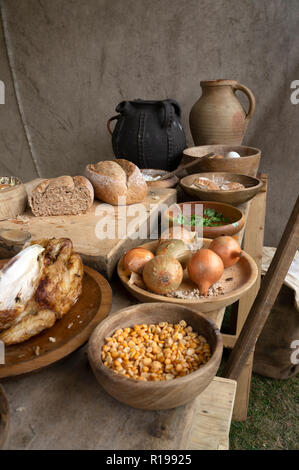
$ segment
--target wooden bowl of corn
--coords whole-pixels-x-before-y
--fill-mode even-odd
[[[146,303],[135,305],[121,310],[108,317],[97,326],[89,340],[88,355],[92,369],[100,385],[113,397],[119,401],[135,408],[155,410],[170,409],[183,405],[192,400],[208,386],[216,374],[221,360],[223,347],[221,335],[216,326],[202,314],[185,306],[167,303]]]

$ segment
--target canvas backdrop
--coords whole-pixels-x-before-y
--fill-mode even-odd
[[[0,78],[6,86],[6,105],[0,105],[0,174],[14,174],[27,181],[37,176],[45,177],[81,173],[87,163],[108,159],[113,157],[110,138],[106,128],[106,120],[113,115],[115,106],[122,100],[175,98],[181,104],[185,129],[189,147],[193,143],[189,131],[188,118],[191,107],[201,94],[200,80],[224,78],[235,79],[251,88],[257,99],[256,112],[249,126],[243,143],[262,149],[261,170],[269,174],[269,184],[265,244],[276,246],[298,193],[299,179],[299,106],[291,102],[291,83],[299,78],[299,0],[35,0],[1,0],[0,53]],[[246,98],[239,96],[243,104],[247,107]]]

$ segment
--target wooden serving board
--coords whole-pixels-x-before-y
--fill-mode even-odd
[[[9,409],[7,400],[3,389],[0,384],[0,449],[3,448],[7,438],[8,433],[9,421]]]
[[[149,217],[156,215],[163,204],[170,205],[176,202],[176,190],[171,188],[155,189],[150,191],[147,197],[142,203],[146,208],[146,212],[139,218],[138,225],[145,227],[144,231],[147,235],[143,238],[134,239],[130,237],[135,233],[135,224],[130,223],[137,217],[138,204],[122,208],[114,207],[114,212],[112,216],[116,227],[118,221],[125,218],[126,211],[131,215],[126,217],[126,224],[124,224],[126,234],[123,238],[116,233],[116,237],[112,239],[99,239],[96,234],[97,224],[105,217],[104,213],[97,215],[105,206],[101,201],[95,201],[92,208],[86,214],[73,216],[35,217],[29,209],[21,217],[0,221],[0,258],[10,257],[20,251],[25,240],[32,239],[58,237],[69,237],[73,242],[74,248],[82,257],[84,263],[102,273],[110,279],[120,257],[129,249],[147,241],[149,233]],[[29,183],[27,189],[33,184]],[[134,208],[137,214],[134,215]],[[11,230],[18,230],[12,233]]]
[[[112,292],[110,287],[105,278],[91,268],[84,266],[83,290],[81,295],[76,303],[64,317],[56,321],[53,327],[45,330],[41,333],[22,343],[5,347],[5,364],[0,366],[0,378],[23,374],[38,370],[58,361],[73,352],[85,343],[98,323],[106,317],[110,311],[112,302]],[[0,260],[0,267],[8,260]]]

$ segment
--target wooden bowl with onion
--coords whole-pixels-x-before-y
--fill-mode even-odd
[[[191,201],[183,203],[171,205],[163,214],[164,221],[169,227],[176,226],[180,226],[194,232],[195,230],[201,237],[212,239],[224,235],[232,236],[241,231],[245,223],[245,218],[243,212],[239,209],[231,205],[225,203],[209,201]],[[221,213],[227,221],[220,225],[210,226],[192,226],[187,222],[181,223],[175,220],[182,214],[189,216],[195,214],[204,214],[207,209],[211,209],[217,211],[217,213]]]
[[[248,175],[255,177],[258,171],[261,157],[261,151],[256,148],[245,146],[235,146],[217,144],[213,145],[206,145],[187,148],[183,151],[183,164],[187,164],[198,159],[198,164],[187,172],[191,174],[197,172],[225,172]],[[229,152],[237,152],[240,156],[240,158],[225,158]],[[216,155],[214,157],[206,158],[201,158],[205,155],[212,152]],[[219,155],[225,157],[219,159]]]
[[[206,388],[215,376],[220,364],[223,348],[222,340],[220,332],[215,325],[201,314],[184,305],[175,305],[168,303],[148,303],[135,305],[121,310],[111,315],[97,326],[89,340],[88,355],[92,369],[100,385],[113,397],[119,401],[135,408],[151,410],[158,410],[174,408],[183,405],[192,400]],[[106,337],[110,337],[118,328],[132,327],[138,324],[157,324],[161,322],[177,323],[184,319],[194,330],[205,337],[211,348],[212,355],[208,362],[189,374],[169,380],[157,381],[141,381],[129,378],[116,373],[104,365],[101,356],[101,350]]]
[[[120,258],[117,268],[118,275],[125,288],[136,298],[142,302],[164,302],[174,304],[178,304],[194,308],[203,313],[216,311],[233,303],[241,298],[256,282],[258,271],[255,261],[245,252],[241,250],[241,256],[239,261],[235,264],[225,269],[221,277],[218,282],[222,289],[222,293],[216,296],[211,296],[196,298],[179,298],[156,294],[147,290],[145,285],[138,286],[130,280],[130,275],[124,268],[123,261],[124,257]],[[198,287],[190,279],[185,268],[183,275],[183,279],[178,290],[189,293],[194,291]],[[159,243],[158,241],[153,241],[142,245],[142,247],[155,253]],[[203,247],[208,248],[212,241],[208,239],[201,240]]]
[[[215,201],[233,205],[239,205],[248,201],[254,197],[259,192],[263,186],[263,182],[256,178],[246,175],[221,172],[212,172],[210,173],[199,173],[186,176],[180,181],[180,185],[187,194],[193,198],[205,201]],[[245,188],[225,190],[218,190],[202,188],[193,185],[199,178],[206,178],[219,185],[225,182],[242,184]]]

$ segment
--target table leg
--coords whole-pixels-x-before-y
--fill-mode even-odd
[[[256,283],[251,289],[239,302],[236,332],[236,337],[238,337],[242,329],[260,286],[261,278],[262,251],[263,247],[266,206],[267,182],[267,176],[262,174],[261,178],[264,182],[264,186],[262,190],[251,202],[246,224],[244,235],[244,250],[251,255],[257,264],[259,272],[258,278]],[[237,390],[234,410],[233,419],[238,421],[242,421],[246,420],[248,407],[253,361],[254,350],[253,351],[237,382]]]

